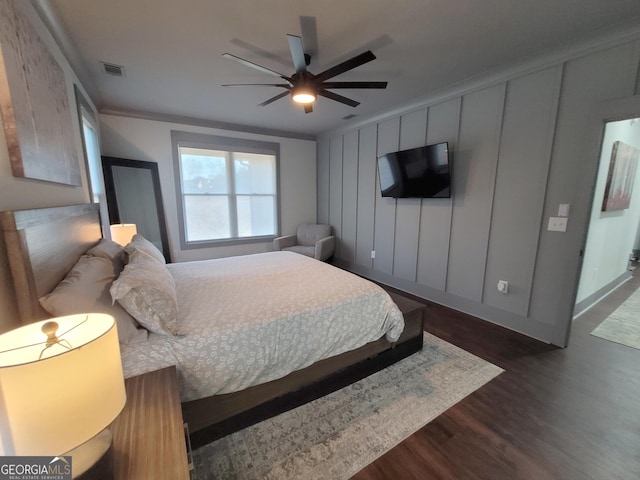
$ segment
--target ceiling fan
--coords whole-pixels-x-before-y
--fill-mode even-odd
[[[318,74],[314,74],[308,71],[307,67],[310,63],[311,57],[304,53],[302,40],[300,36],[287,34],[287,37],[295,71],[292,75],[288,76],[228,53],[223,54],[223,57],[237,61],[247,66],[282,79],[288,83],[266,84],[231,84],[221,85],[227,87],[259,86],[282,87],[285,91],[263,102],[257,106],[266,106],[290,94],[294,101],[303,105],[305,113],[309,113],[313,111],[312,103],[320,96],[354,107],[361,103],[354,100],[335,93],[329,90],[336,89],[383,89],[387,88],[387,82],[374,81],[364,82],[332,82],[327,80],[376,59],[375,55],[369,50],[350,59],[336,65]]]

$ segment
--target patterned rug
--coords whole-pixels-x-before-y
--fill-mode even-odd
[[[331,394],[204,446],[194,451],[195,479],[305,479],[347,479],[429,422],[450,407],[501,373],[502,369],[425,332],[423,350],[379,372]]]
[[[640,349],[640,289],[638,289],[619,307],[596,328],[591,334],[598,337],[625,345],[633,348]]]

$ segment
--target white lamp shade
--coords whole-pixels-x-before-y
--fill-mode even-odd
[[[90,313],[50,319],[59,325],[57,334],[61,344],[70,344],[71,350],[57,344],[45,349],[47,336],[40,329],[48,320],[28,325],[0,335],[0,455],[36,455],[59,456],[80,445],[108,427],[124,407],[126,399],[116,324],[112,316],[104,314]]]
[[[122,246],[126,246],[131,240],[133,236],[137,233],[137,229],[136,224],[115,224],[110,226],[111,239]]]

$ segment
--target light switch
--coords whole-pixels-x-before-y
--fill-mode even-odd
[[[567,228],[568,218],[564,217],[549,217],[548,227],[548,231],[566,232]]]
[[[559,205],[558,216],[561,217],[568,217],[569,215],[570,208],[570,204],[561,204]]]

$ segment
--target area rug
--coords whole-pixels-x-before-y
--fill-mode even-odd
[[[633,348],[640,349],[640,289],[638,289],[619,307],[596,328],[591,334],[598,337],[625,345]]]
[[[423,350],[379,372],[331,394],[204,446],[194,451],[195,479],[240,479],[244,480],[271,479],[318,479],[336,480],[349,478],[453,405],[501,373],[502,369],[425,332]]]

